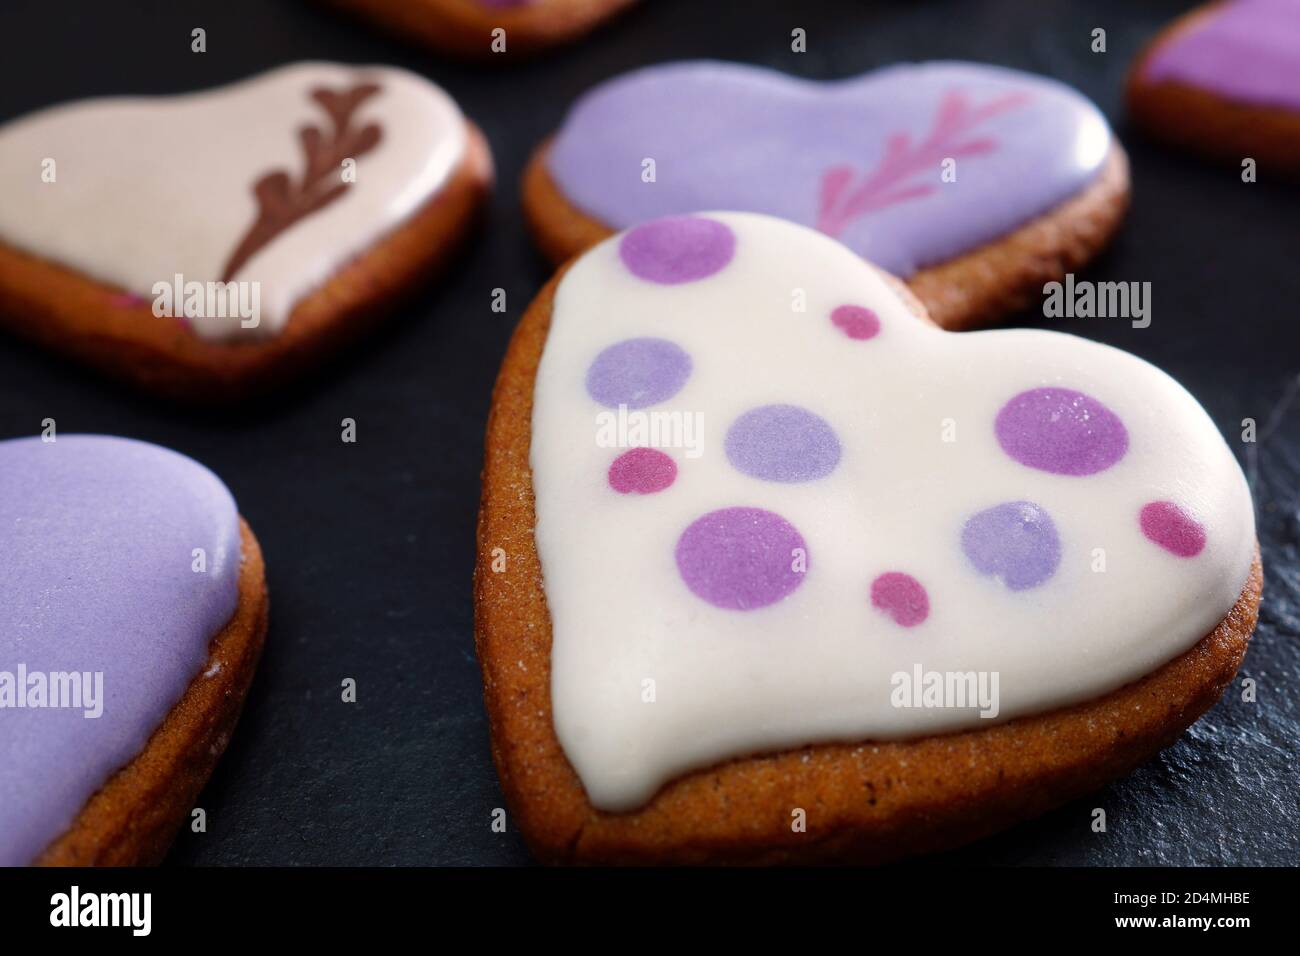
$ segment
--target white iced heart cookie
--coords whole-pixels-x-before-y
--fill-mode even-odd
[[[742,756],[831,741],[904,740],[981,727],[1102,697],[1180,657],[1217,626],[1243,597],[1255,550],[1253,507],[1244,477],[1216,428],[1194,399],[1167,375],[1125,352],[1066,335],[1029,329],[950,335],[917,318],[887,279],[844,247],[809,229],[758,215],[720,213],[653,221],[605,242],[574,263],[558,284],[533,394],[530,461],[536,513],[536,547],[551,626],[551,698],[556,736],[595,809],[627,812],[646,803],[664,783],[691,770]],[[926,693],[930,675],[974,675],[980,697],[957,701]]]
[[[213,366],[212,379],[239,382],[246,362],[269,353],[291,334],[307,340],[340,336],[334,326],[357,326],[361,318],[443,262],[486,192],[491,170],[485,146],[446,93],[420,76],[395,68],[301,62],[217,90],[167,97],[128,97],[83,101],[47,109],[0,127],[0,178],[6,185],[0,221],[0,304],[11,327],[107,365],[185,363],[196,379]],[[76,298],[80,321],[41,295],[53,283],[63,302]],[[220,354],[225,345],[245,346],[244,352]],[[98,346],[74,341],[84,336],[99,339]],[[304,329],[291,328],[300,310]]]
[[[75,103],[47,110],[0,129],[0,177],[7,185],[0,216],[0,240],[152,300],[156,282],[171,285],[178,272],[188,281],[256,281],[261,287],[260,335],[274,335],[302,295],[416,209],[445,182],[466,148],[465,123],[454,103],[438,88],[405,70],[312,63],[290,66],[216,91],[162,98],[121,98]],[[200,316],[190,320],[201,336],[223,338],[239,335],[238,317]],[[54,160],[54,181],[42,180],[42,161]],[[345,181],[343,162],[354,160],[356,179]]]

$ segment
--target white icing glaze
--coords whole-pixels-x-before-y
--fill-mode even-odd
[[[618,236],[589,251],[563,277],[536,382],[531,452],[537,519],[536,536],[553,630],[552,695],[556,733],[595,807],[619,811],[641,805],[665,781],[690,769],[745,754],[819,742],[906,738],[988,724],[974,710],[897,708],[891,704],[891,674],[914,671],[998,671],[1001,720],[1100,696],[1154,669],[1193,646],[1238,599],[1254,550],[1254,514],[1245,478],[1216,428],[1194,399],[1169,376],[1130,354],[1069,335],[1032,330],[947,334],[913,317],[882,277],[843,246],[807,228],[752,214],[717,213],[737,236],[734,259],[714,276],[678,285],[656,285],[632,275],[620,259]],[[701,413],[705,434],[699,458],[668,450],[679,468],[675,483],[657,494],[617,494],[605,477],[619,450],[597,446],[596,415],[603,410],[583,385],[593,358],[613,342],[643,336],[668,338],[690,353],[694,368],[680,393],[648,410]],[[678,537],[701,514],[733,505],[769,509],[793,523],[807,543],[809,567],[801,585],[777,603],[746,612],[715,607],[688,589],[673,558]],[[1047,386],[1077,389],[1103,402],[1127,428],[1129,447],[1117,464],[1088,476],[1054,475],[1014,461],[997,443],[993,422],[1003,404],[1022,390]],[[837,468],[819,480],[784,484],[749,477],[732,466],[722,444],[730,424],[744,411],[768,403],[793,403],[813,410],[831,424],[843,450]],[[959,544],[965,520],[993,504],[1024,499],[1042,505],[1055,521],[1062,555],[1052,578],[1019,592],[975,570]],[[1173,499],[1204,526],[1207,544],[1194,558],[1177,557],[1144,536],[1137,517],[1145,502]],[[907,629],[873,606],[868,591],[874,576],[893,569],[914,575],[929,592],[929,618]],[[832,309],[848,302],[876,310],[882,331],[871,340],[853,341],[827,319]],[[807,290],[807,312],[791,311],[795,289]],[[1105,573],[1094,572],[1095,548],[1105,548]],[[956,441],[942,440],[945,418],[955,423]],[[655,703],[643,701],[644,680],[654,680]]]
[[[356,179],[340,198],[294,223],[252,256],[232,278],[260,282],[261,320],[257,329],[241,329],[238,319],[198,318],[190,320],[199,335],[213,340],[273,335],[282,328],[297,301],[412,214],[443,185],[464,154],[467,138],[464,118],[442,89],[413,73],[389,67],[358,67],[310,62],[288,66],[216,90],[159,98],[115,98],[76,102],[45,110],[0,127],[0,182],[4,182],[4,201],[0,205],[0,240],[152,301],[154,284],[182,273],[186,281],[217,281],[229,257],[258,215],[252,185],[264,175],[281,168],[297,181],[305,164],[298,131],[307,124],[330,130],[329,117],[309,93],[318,86],[342,91],[360,82],[378,82],[380,91],[360,105],[356,122],[381,124],[383,137],[374,149],[356,157]],[[57,181],[42,182],[42,162],[56,160]]]

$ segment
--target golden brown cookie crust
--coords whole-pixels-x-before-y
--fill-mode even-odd
[[[551,625],[534,538],[535,512],[529,460],[534,382],[563,268],[535,299],[515,332],[495,388],[488,424],[475,580],[476,642],[483,675],[494,759],[514,821],[537,858],[548,863],[778,863],[834,861],[879,862],[960,845],[1037,815],[1122,775],[1167,745],[1218,700],[1243,658],[1256,621],[1262,585],[1262,567],[1257,555],[1237,605],[1197,645],[1151,674],[1094,701],[977,730],[900,742],[817,745],[730,761],[671,780],[647,805],[631,813],[610,814],[593,809],[553,730],[550,694]],[[806,810],[807,833],[791,832],[792,810]],[[491,570],[497,548],[505,552],[506,571]]]
[[[1128,157],[1116,141],[1099,175],[1082,192],[1004,237],[948,261],[918,271],[906,281],[926,307],[932,320],[947,330],[961,331],[993,325],[1010,313],[1042,301],[1044,285],[1083,267],[1108,244],[1124,217],[1129,201]],[[550,175],[546,163],[549,139],[535,151],[525,170],[522,189],[525,218],[537,245],[548,259],[558,265],[616,232],[571,204]]]
[[[359,339],[410,291],[448,266],[487,198],[492,182],[492,164],[486,141],[479,130],[470,123],[466,155],[448,181],[422,209],[296,304],[284,328],[272,337],[241,342],[217,342],[203,339],[175,319],[154,317],[151,303],[120,305],[124,292],[59,264],[41,259],[0,243],[0,327],[122,379],[170,398],[213,404],[244,401],[281,386]]]
[[[636,0],[547,0],[513,8],[496,9],[471,0],[324,0],[334,6],[361,14],[403,39],[415,41],[442,52],[470,58],[489,58],[533,54],[541,50],[578,39],[632,4]],[[498,28],[506,30],[506,51],[499,54],[492,51],[492,31]]]
[[[44,866],[127,866],[155,864],[162,860],[227,744],[237,721],[263,647],[267,626],[269,605],[262,551],[249,526],[241,519],[242,559],[238,583],[238,603],[233,617],[211,641],[208,661],[158,727],[140,754],[119,770],[88,801],[70,827],[41,853],[34,863]]]
[[[1169,80],[1150,82],[1143,77],[1150,61],[1161,48],[1196,26],[1202,19],[1214,15],[1222,3],[1212,3],[1185,14],[1163,29],[1136,58],[1128,73],[1126,96],[1130,116],[1152,136],[1170,145],[1239,166],[1245,158],[1255,158],[1260,174],[1272,173],[1289,178],[1300,176],[1300,113],[1275,107],[1253,105],[1228,99],[1201,88]]]

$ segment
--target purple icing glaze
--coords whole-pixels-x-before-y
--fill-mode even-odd
[[[61,436],[53,444],[30,438],[0,442],[0,680],[24,666],[28,672],[102,672],[102,716],[91,719],[80,709],[0,708],[0,865],[26,865],[69,825],[89,797],[120,767],[134,758],[207,660],[209,640],[228,622],[236,606],[240,552],[237,512],[229,492],[209,470],[174,452],[139,442],[99,436]],[[194,548],[207,550],[207,573],[192,571]]]
[[[692,364],[690,357],[681,347],[666,339],[646,337],[620,341],[604,349],[590,365],[586,378],[586,388],[591,397],[601,404],[615,408],[623,404],[634,410],[668,400],[682,388],[691,372]]]
[[[715,209],[763,212],[822,229],[874,263],[903,276],[1002,236],[1081,191],[1098,172],[1110,148],[1110,131],[1098,110],[1077,92],[1055,81],[997,67],[951,62],[896,66],[847,80],[821,84],[750,66],[707,61],[662,65],[625,74],[590,91],[573,106],[549,153],[549,171],[567,198],[589,215],[619,230],[661,216]],[[941,182],[941,164],[946,157],[956,159],[957,181]],[[656,182],[642,182],[642,162],[655,159]]]
[[[697,216],[674,216],[660,219],[638,226],[625,234],[619,245],[619,254],[626,267],[636,276],[655,283],[673,285],[696,281],[714,275],[729,263],[734,255],[736,237],[731,229],[719,221]]]
[[[767,606],[781,600],[798,587],[809,567],[804,539],[790,523],[773,512],[751,507],[732,507],[711,512],[694,521],[680,536],[676,549],[676,560],[680,574],[690,590],[702,599],[720,608],[732,610],[751,610]]]
[[[1192,27],[1159,46],[1145,67],[1144,79],[1151,82],[1174,81],[1205,89],[1231,100],[1300,110],[1300,4],[1294,0],[1238,0],[1200,17]]]
[[[1055,573],[1060,560],[1060,543],[1054,523],[1046,511],[1036,504],[1024,500],[1001,504],[976,514],[967,521],[961,534],[961,547],[966,556],[980,573],[999,577],[1009,589],[1017,591],[1031,588],[1043,583]]]
[[[733,467],[752,477],[774,482],[801,482],[822,478],[834,470],[841,457],[841,446],[831,426],[818,415],[795,405],[778,404],[758,407],[739,416],[728,430],[725,440],[725,451]]]
[[[995,421],[995,433],[1002,448],[1010,457],[1027,466],[1060,475],[1087,476],[1109,468],[1123,457],[1128,447],[1128,434],[1120,419],[1102,403],[1081,392],[1060,388],[1038,388],[1019,393],[1004,405]]]

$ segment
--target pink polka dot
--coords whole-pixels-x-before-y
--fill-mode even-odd
[[[619,456],[611,465],[608,472],[608,481],[611,488],[620,493],[648,494],[661,491],[673,484],[677,474],[677,467],[673,459],[662,451],[645,447],[638,447],[630,450]]]
[[[1168,501],[1154,501],[1143,506],[1140,513],[1140,524],[1145,537],[1176,556],[1187,558],[1196,556],[1204,549],[1207,538],[1204,528],[1175,503]]]
[[[871,586],[871,599],[873,606],[890,615],[898,625],[905,627],[913,627],[923,622],[929,615],[929,602],[926,590],[913,576],[900,572],[887,572],[876,577]]]
[[[125,293],[117,293],[111,296],[110,301],[114,307],[123,308],[135,308],[149,303],[149,300],[145,298],[132,293],[127,292]]]
[[[865,340],[873,338],[879,333],[881,325],[879,318],[873,310],[858,305],[840,305],[831,312],[831,322],[843,331],[850,339]]]

